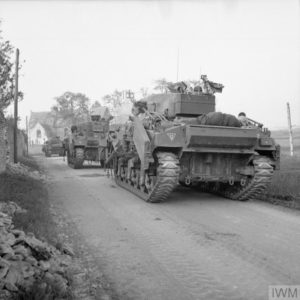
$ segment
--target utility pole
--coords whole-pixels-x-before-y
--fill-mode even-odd
[[[290,106],[288,101],[287,104],[287,111],[288,121],[289,133],[290,149],[290,155],[293,156],[293,143],[292,126],[291,117],[290,110]]]
[[[16,53],[15,72],[15,84],[14,103],[14,163],[17,163],[18,159],[18,155],[17,150],[18,150],[17,143],[18,123],[18,78],[19,60],[19,49],[16,49]]]
[[[28,116],[26,116],[26,130],[27,142],[26,140],[27,144],[26,142],[27,153],[27,157],[29,154],[29,138],[28,123]]]

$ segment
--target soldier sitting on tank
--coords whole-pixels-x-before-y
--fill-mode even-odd
[[[133,104],[132,113],[135,117],[137,117],[141,120],[143,120],[146,116],[145,111],[147,111],[147,102],[143,101],[138,101]]]
[[[242,125],[243,126],[248,126],[252,125],[247,118],[245,113],[244,112],[240,112],[238,115],[238,118],[240,122]]]

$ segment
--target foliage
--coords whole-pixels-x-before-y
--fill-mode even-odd
[[[14,65],[12,61],[12,56],[14,52],[14,48],[9,41],[4,41],[0,35],[0,111],[4,111],[13,100],[14,98],[14,72],[13,67]],[[19,99],[23,99],[23,94],[19,91]],[[1,35],[1,30],[0,33]]]
[[[96,100],[91,106],[90,109],[90,111],[93,111],[93,109],[97,108],[102,106],[100,102]]]
[[[167,88],[169,84],[172,84],[165,79],[166,78],[160,78],[162,79],[158,79],[154,81],[155,85],[154,89],[157,90],[158,90],[162,93],[167,93],[168,89]]]
[[[69,119],[78,122],[86,121],[88,117],[89,113],[89,105],[90,99],[85,95],[81,93],[66,92],[60,96],[55,98],[56,102],[56,105],[52,107],[52,112],[56,114],[65,120]]]
[[[118,91],[117,89],[111,94],[105,95],[102,99],[106,104],[110,104],[113,108],[117,108],[121,106],[123,103],[123,95],[122,91]]]

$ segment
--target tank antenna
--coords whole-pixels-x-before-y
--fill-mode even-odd
[[[176,78],[176,82],[178,82],[179,68],[179,46],[177,49],[177,69]]]

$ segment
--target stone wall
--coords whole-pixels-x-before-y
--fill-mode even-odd
[[[6,168],[6,162],[8,161],[13,162],[14,160],[14,131],[13,122],[10,121],[12,120],[6,121],[3,115],[2,119],[0,115],[0,173],[4,172]],[[18,144],[17,149],[18,147],[18,157],[26,156],[27,154],[27,139],[26,135],[22,130],[18,130],[17,140]]]
[[[9,124],[8,123],[7,130],[7,150],[9,155],[9,159],[12,163],[14,159],[14,129],[13,125]],[[27,154],[27,138],[24,132],[20,130],[18,130],[17,139],[17,145],[18,157],[26,156]]]

